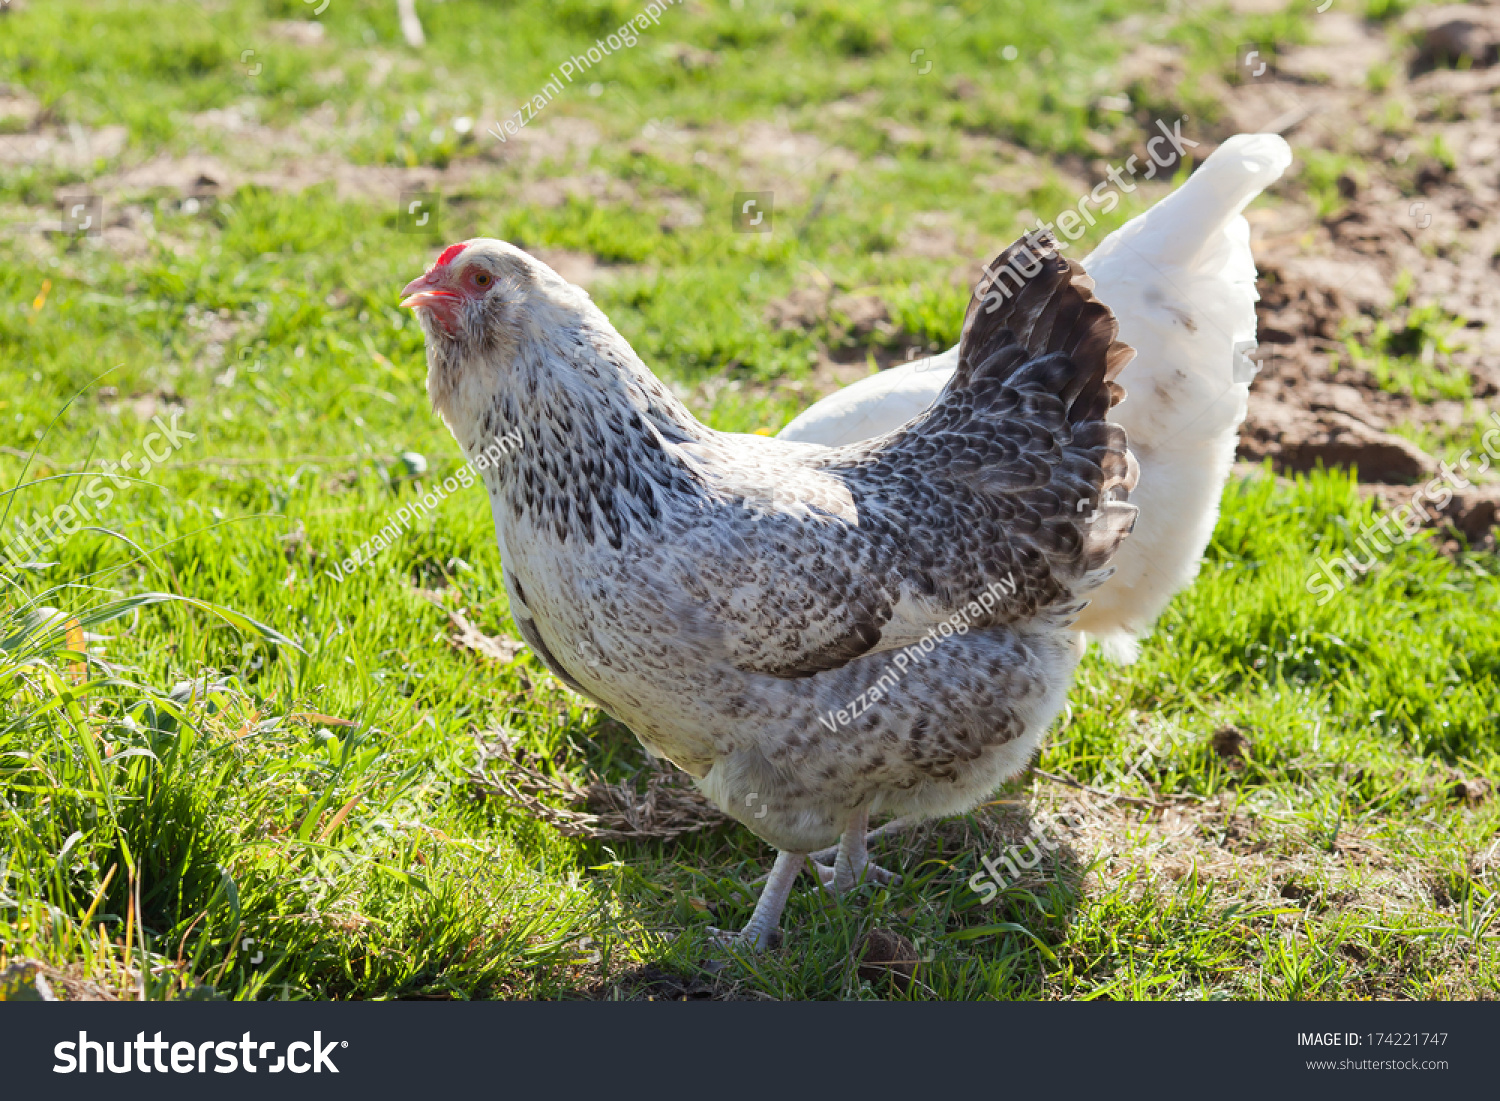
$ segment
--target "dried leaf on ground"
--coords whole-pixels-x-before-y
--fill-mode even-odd
[[[0,972],[0,1002],[13,1001],[118,1001],[118,997],[98,982],[84,979],[36,959],[16,958]],[[61,991],[64,996],[61,1000],[56,991]]]
[[[449,641],[458,648],[470,650],[484,657],[506,664],[513,662],[527,649],[525,643],[502,636],[488,636],[459,612],[448,611],[449,620],[456,633],[449,636]]]

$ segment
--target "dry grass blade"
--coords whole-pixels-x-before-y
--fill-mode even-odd
[[[488,793],[502,796],[565,835],[600,840],[669,838],[720,824],[726,817],[708,802],[684,774],[668,766],[654,765],[643,792],[629,783],[609,783],[591,773],[585,786],[563,775],[547,775],[540,767],[542,760],[504,739],[488,745],[481,743],[481,763],[467,772],[475,786]]]
[[[330,821],[322,830],[318,838],[319,843],[326,842],[339,827],[362,799],[363,795],[355,795],[338,810]]]
[[[1032,773],[1049,781],[1079,790],[1110,802],[1119,802],[1161,810],[1167,809],[1175,803],[1201,803],[1205,801],[1203,797],[1190,794],[1183,794],[1163,796],[1164,801],[1160,801],[1121,794],[1088,786],[1069,776],[1059,775],[1033,767]]]
[[[77,618],[72,616],[67,622],[66,645],[67,649],[78,654],[84,654],[86,650],[86,641],[85,634]],[[69,676],[74,685],[83,683],[87,676],[86,665],[81,661],[70,661],[69,666]]]
[[[321,725],[341,727],[355,727],[359,725],[355,721],[314,712],[297,712],[287,715],[288,720],[303,723],[307,725]]]
[[[421,23],[415,8],[414,0],[397,0],[398,18],[403,38],[408,45],[416,50],[425,47],[425,37]]]

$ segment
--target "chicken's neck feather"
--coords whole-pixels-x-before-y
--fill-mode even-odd
[[[644,365],[603,316],[592,308],[571,324],[533,327],[516,344],[507,364],[491,364],[478,375],[492,382],[488,402],[477,402],[484,412],[452,427],[470,458],[499,453],[503,457],[483,471],[487,486],[505,503],[501,519],[529,517],[534,525],[551,530],[560,542],[604,540],[618,549],[628,530],[649,531],[659,522],[666,499],[700,493],[700,482],[677,445],[711,435]]]

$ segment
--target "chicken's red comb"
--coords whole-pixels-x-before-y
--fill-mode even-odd
[[[434,267],[439,267],[447,265],[461,253],[466,246],[463,244],[454,244],[445,249],[435,263]]]

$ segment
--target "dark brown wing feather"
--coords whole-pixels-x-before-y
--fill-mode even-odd
[[[979,593],[1010,582],[1016,589],[974,627],[1005,623],[1076,605],[1088,575],[1104,568],[1133,525],[1136,509],[1125,501],[1137,475],[1122,428],[1103,419],[1124,393],[1114,380],[1134,352],[1117,340],[1118,325],[1107,307],[1092,296],[1093,284],[1078,264],[1061,256],[1049,236],[1017,241],[989,266],[966,314],[956,374],[927,413],[884,437],[810,458],[811,465],[841,476],[854,494],[863,535],[891,549],[886,563],[940,616],[966,607]],[[787,676],[827,668],[875,647],[884,621],[851,624],[849,634],[824,652],[804,654]]]

